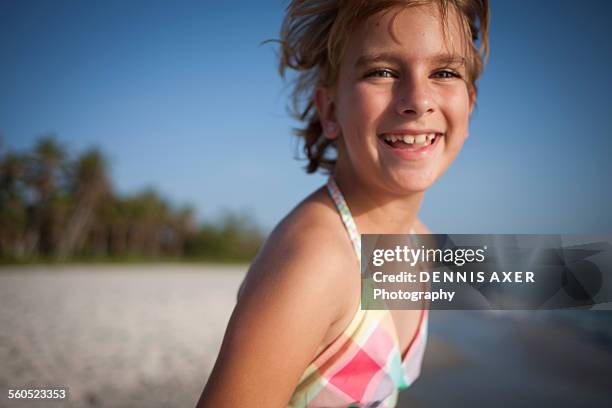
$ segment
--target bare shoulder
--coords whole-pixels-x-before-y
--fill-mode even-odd
[[[337,294],[346,283],[346,270],[356,261],[342,223],[334,207],[325,190],[321,188],[308,197],[286,216],[272,232],[251,266],[238,296],[254,291],[260,285],[278,284],[282,283],[288,285],[291,291],[313,290],[313,295]],[[328,305],[337,312],[341,312],[343,305]]]

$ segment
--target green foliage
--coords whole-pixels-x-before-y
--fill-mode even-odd
[[[201,227],[195,236],[186,243],[186,255],[191,258],[200,259],[207,259],[219,261],[231,259],[231,260],[248,261],[252,260],[256,254],[263,239],[263,236],[257,227],[251,222],[251,218],[245,215],[226,214],[218,225],[210,224],[206,224]]]
[[[185,261],[248,262],[254,257],[263,240],[263,235],[249,216],[226,213],[219,222],[195,225],[193,209],[189,206],[177,209],[151,188],[128,196],[119,196],[113,192],[112,184],[108,177],[108,166],[105,156],[97,149],[90,149],[73,159],[53,135],[45,135],[39,139],[31,151],[20,153],[0,150],[0,263],[63,262],[69,261],[90,262],[140,262],[164,260]]]

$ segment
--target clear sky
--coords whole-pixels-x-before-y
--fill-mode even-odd
[[[290,128],[296,125],[286,112],[288,94],[276,71],[275,45],[259,43],[277,37],[286,2],[273,1],[214,2],[210,1],[0,1],[0,138],[13,149],[28,149],[39,135],[51,131],[74,153],[98,145],[110,159],[112,180],[120,193],[130,193],[152,186],[177,205],[192,203],[201,219],[215,219],[224,209],[250,212],[261,226],[269,230],[300,200],[325,181],[323,175],[307,175],[294,157],[298,148]],[[426,194],[421,216],[435,233],[612,233],[612,105],[608,99],[612,93],[612,2],[605,0],[492,1],[491,56],[479,85],[480,93],[467,143],[451,170]]]

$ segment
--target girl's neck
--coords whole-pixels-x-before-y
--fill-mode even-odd
[[[336,182],[345,199],[357,226],[359,233],[364,234],[406,234],[415,229],[418,211],[425,192],[418,192],[405,195],[395,195],[378,187],[370,184],[355,175],[336,167],[333,173]]]

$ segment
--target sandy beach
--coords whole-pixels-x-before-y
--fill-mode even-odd
[[[51,406],[84,407],[193,407],[214,364],[227,321],[235,302],[236,291],[246,271],[246,266],[166,265],[126,266],[3,267],[0,272],[0,406],[46,406],[51,403],[7,401],[7,389],[58,386],[69,386],[69,400]],[[535,406],[555,404],[562,406],[590,406],[609,403],[612,396],[612,343],[583,330],[548,319],[528,318],[514,313],[433,311],[431,315],[429,341],[421,378],[400,396],[399,407],[460,406],[475,404],[502,406]]]

